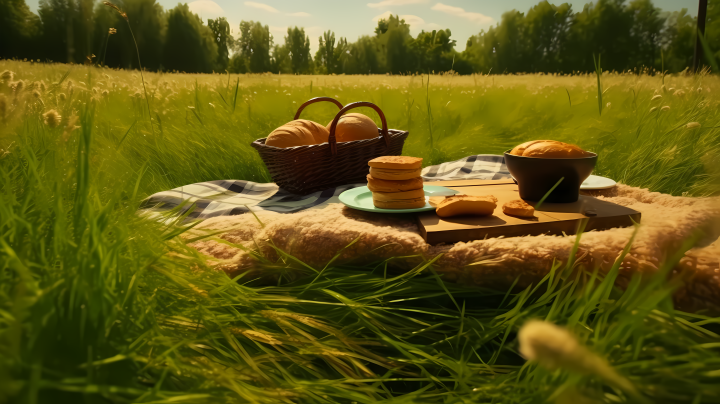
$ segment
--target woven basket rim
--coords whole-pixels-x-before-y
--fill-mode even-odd
[[[262,148],[280,152],[285,151],[311,150],[314,148],[328,147],[331,143],[327,142],[319,144],[296,146],[284,148],[281,148],[273,146],[269,146],[265,144],[267,137],[263,138],[257,139],[251,143],[251,146],[257,148]],[[382,137],[379,136],[374,138],[368,139],[356,140],[345,142],[339,142],[337,146],[342,146],[347,147],[353,145],[361,145],[382,140]],[[410,132],[397,129],[388,129],[388,134],[391,138],[394,137],[402,136]]]

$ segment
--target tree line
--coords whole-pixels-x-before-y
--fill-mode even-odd
[[[686,11],[665,12],[654,6],[651,0],[599,0],[576,11],[567,3],[555,5],[543,0],[526,12],[514,10],[505,13],[496,25],[469,38],[464,51],[458,52],[450,29],[421,32],[413,38],[408,23],[396,16],[379,20],[372,34],[362,36],[353,43],[328,31],[318,38],[318,49],[313,56],[310,48],[311,40],[302,27],[290,27],[282,39],[274,38],[267,25],[254,21],[241,21],[236,39],[231,34],[230,26],[225,18],[203,20],[183,3],[167,11],[154,0],[119,0],[114,2],[125,15],[95,0],[40,0],[38,14],[32,13],[24,0],[0,0],[0,57],[74,63],[86,63],[133,69],[139,68],[138,53],[143,68],[156,71],[256,73],[317,74],[405,74],[455,71],[460,74],[544,72],[551,73],[589,72],[593,70],[593,54],[602,55],[603,70],[661,71],[678,72],[692,65],[697,21]],[[720,0],[709,0],[705,39],[716,60],[720,60]]]

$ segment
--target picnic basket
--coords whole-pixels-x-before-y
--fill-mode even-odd
[[[311,104],[323,101],[332,102],[340,108],[331,125],[327,143],[286,148],[281,148],[265,145],[266,138],[258,139],[250,145],[258,151],[273,180],[280,188],[296,194],[303,195],[352,183],[365,183],[369,172],[368,161],[380,156],[401,155],[405,140],[410,132],[387,128],[387,121],[381,109],[371,102],[354,102],[343,107],[341,103],[330,97],[316,97],[302,104],[296,112],[294,119],[298,119],[304,108]],[[347,111],[359,107],[371,107],[379,114],[383,128],[378,128],[379,136],[375,138],[337,143],[335,136],[336,126],[341,116]]]

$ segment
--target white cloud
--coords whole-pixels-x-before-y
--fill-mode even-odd
[[[243,3],[246,6],[263,10],[273,13],[278,13],[279,11],[273,7],[266,4],[248,1],[247,1]]]
[[[288,16],[301,17],[309,17],[312,15],[306,12],[296,12],[294,13],[287,13]]]
[[[384,8],[390,6],[402,5],[417,4],[427,3],[429,0],[384,0],[377,3],[368,3],[367,6],[371,8]]]
[[[402,20],[405,20],[406,23],[413,27],[425,25],[425,22],[421,17],[413,15],[401,15],[398,17]]]
[[[373,22],[377,22],[381,19],[387,19],[390,17],[388,16],[394,15],[391,11],[387,11],[383,13],[374,17],[372,20]]]
[[[430,9],[437,11],[467,19],[468,20],[477,24],[489,25],[493,23],[494,19],[488,16],[486,16],[480,13],[470,12],[466,12],[463,8],[451,6],[441,3],[437,3]]]
[[[209,0],[197,0],[187,4],[189,8],[193,13],[199,14],[198,15],[203,18],[215,18],[223,15],[224,11],[218,4],[213,1]]]

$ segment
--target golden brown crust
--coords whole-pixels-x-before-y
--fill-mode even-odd
[[[407,170],[387,169],[372,167],[370,167],[369,171],[370,175],[374,178],[385,180],[390,180],[394,181],[399,180],[407,180],[415,178],[420,176],[421,172],[421,168]]]
[[[317,144],[311,131],[303,126],[290,125],[286,124],[274,130],[267,138],[265,142],[266,145],[280,148],[284,148],[308,145]]]
[[[564,143],[556,142],[541,142],[530,145],[523,153],[522,157],[551,158],[578,158],[587,157],[588,153],[576,146]]]
[[[382,201],[412,200],[422,198],[424,199],[425,195],[424,191],[421,187],[421,189],[415,189],[407,191],[395,192],[372,192],[373,200]]]
[[[536,143],[543,142],[554,142],[561,143],[553,140],[534,140],[526,142],[514,147],[509,154],[511,154],[519,156],[523,156],[524,151],[530,146]]]
[[[337,142],[344,142],[349,141],[371,139],[379,136],[378,127],[372,119],[362,114],[356,113],[349,113],[340,118],[336,127],[335,135]],[[325,128],[329,131],[333,121],[330,121]]]
[[[520,217],[534,217],[535,210],[534,207],[523,200],[513,200],[505,203],[502,207],[504,213],[508,215]]]
[[[283,126],[295,126],[304,128],[308,130],[312,134],[316,144],[320,144],[328,142],[329,133],[328,129],[320,124],[313,121],[302,119],[298,119],[289,122]]]
[[[426,202],[424,196],[423,198],[409,199],[405,200],[387,201],[380,201],[373,199],[373,203],[375,207],[383,209],[410,209],[421,208],[425,206]]]
[[[397,192],[406,191],[423,188],[423,181],[421,177],[417,177],[406,180],[398,180],[394,181],[375,178],[370,175],[367,175],[368,185],[368,189],[373,192]]]
[[[437,215],[444,218],[461,215],[487,216],[492,214],[497,206],[497,199],[492,195],[479,196],[459,195],[453,195],[446,198],[438,203],[436,211]]]
[[[414,169],[421,168],[423,159],[422,158],[405,156],[382,156],[369,161],[368,164],[370,167],[390,169]]]

